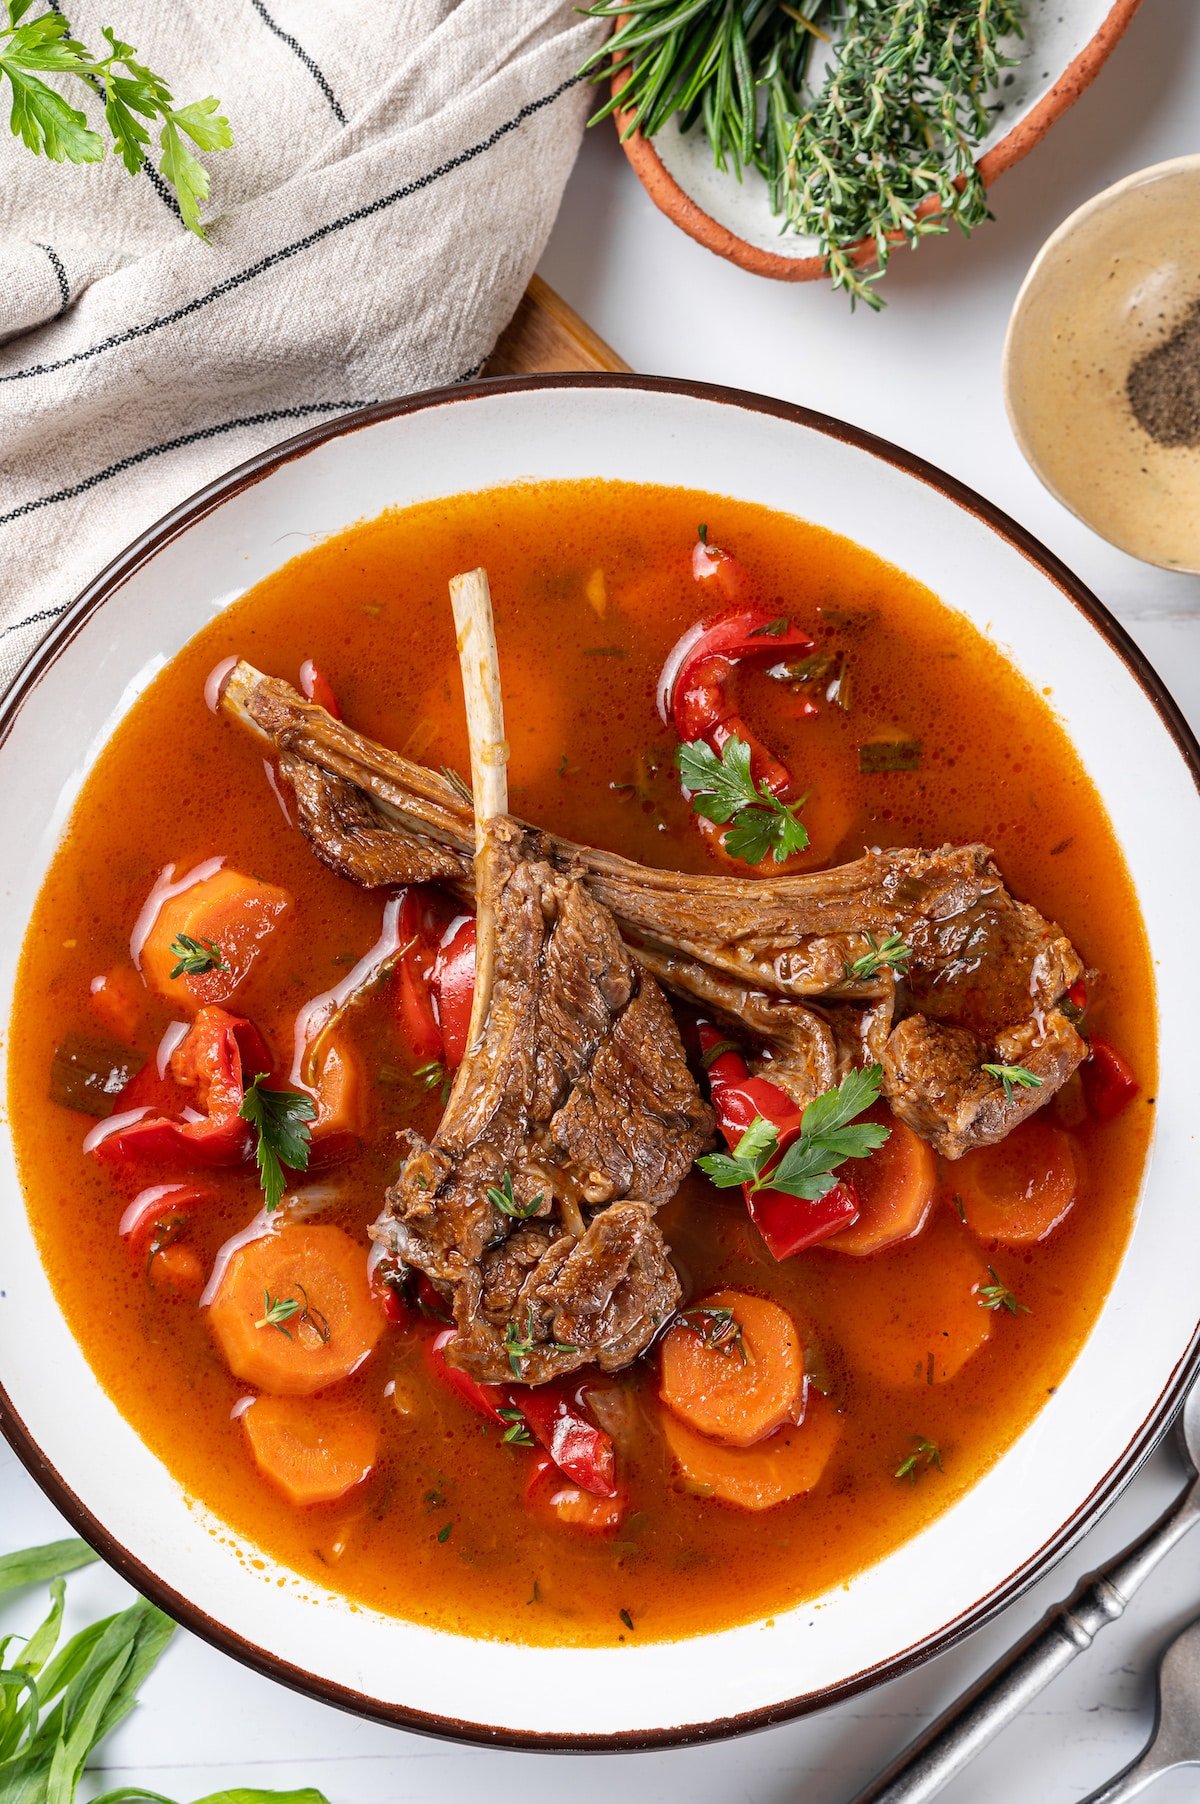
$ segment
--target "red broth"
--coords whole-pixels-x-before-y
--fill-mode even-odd
[[[768,1615],[841,1582],[915,1533],[994,1463],[1062,1380],[1105,1298],[1128,1234],[1153,1114],[1156,1031],[1150,963],[1134,891],[1109,821],[1051,709],[974,629],[906,575],[849,541],[794,518],[709,495],[613,483],[519,486],[390,513],[315,546],[219,614],[159,675],[116,732],[86,784],[29,925],[12,1024],[10,1110],[31,1219],[59,1301],[102,1386],[191,1496],[284,1564],[388,1612],[476,1635],[561,1644],[682,1636]],[[1135,1102],[1109,1123],[1088,1117],[1074,1082],[1046,1113],[1068,1134],[1080,1181],[1076,1205],[1047,1241],[1011,1250],[978,1241],[959,1220],[955,1165],[938,1162],[939,1202],[915,1239],[864,1260],[819,1248],[776,1265],[748,1221],[741,1197],[692,1175],[660,1218],[692,1295],[732,1285],[776,1299],[802,1323],[809,1365],[840,1425],[832,1457],[811,1494],[753,1515],[682,1481],[662,1432],[656,1355],[608,1383],[629,1510],[615,1535],[589,1535],[526,1503],[535,1454],[502,1439],[428,1373],[429,1323],[387,1330],[366,1363],[330,1395],[372,1417],[380,1444],[374,1474],[341,1502],[295,1507],[256,1470],[236,1406],[248,1390],[224,1365],[204,1309],[148,1279],[117,1234],[130,1191],[81,1148],[90,1120],[47,1099],[52,1053],[69,1034],[97,1035],[96,978],[125,985],[124,1038],[149,1057],[178,1013],[135,980],[128,947],[132,926],[164,864],[180,873],[215,855],[295,899],[231,1004],[286,1049],[298,1007],[334,983],[378,938],[384,901],[325,870],[286,819],[256,743],[203,703],[205,677],[233,653],[290,680],[314,657],[352,725],[430,764],[468,768],[447,578],[480,563],[491,573],[505,693],[513,811],[555,830],[669,869],[713,868],[672,769],[674,738],[655,712],[655,685],[667,650],[707,607],[690,573],[698,521],[753,571],[770,601],[848,659],[852,705],[798,719],[789,690],[756,671],[739,677],[740,711],[809,790],[810,867],[853,857],[866,846],[985,841],[1014,891],[1060,922],[1099,974],[1088,1022],[1130,1060],[1141,1087]],[[394,985],[384,984],[351,1013],[349,1042],[363,1074],[367,1126],[358,1152],[323,1178],[335,1191],[325,1215],[363,1242],[398,1162],[401,1129],[434,1130],[439,1104],[399,1051]],[[214,1194],[188,1235],[203,1268],[260,1206],[252,1167],[208,1176]],[[946,1383],[895,1365],[896,1326],[928,1337],[970,1335],[981,1344]],[[922,743],[919,769],[860,775],[857,746],[889,734]],[[1022,1307],[937,1311],[948,1284],[988,1283],[987,1267]]]

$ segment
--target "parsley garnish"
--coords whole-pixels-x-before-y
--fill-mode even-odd
[[[108,53],[97,57],[72,35],[68,21],[56,7],[24,20],[33,0],[7,0],[7,20],[0,24],[0,86],[6,76],[12,89],[11,128],[33,154],[76,164],[101,162],[106,154],[103,137],[88,126],[87,116],[41,78],[45,73],[81,79],[100,99],[113,148],[131,175],[146,163],[151,123],[160,122],[160,174],[173,191],[184,225],[201,238],[205,236],[198,209],[209,193],[209,175],[186,141],[203,153],[228,148],[234,141],[228,120],[219,113],[220,102],[212,96],[177,109],[168,84],[137,59],[137,49],[117,37],[111,27],[102,27]]]
[[[199,976],[214,970],[228,972],[229,967],[218,944],[210,940],[200,940],[181,932],[170,944],[170,953],[178,961],[169,974],[172,980],[184,976]]]
[[[1020,1313],[1030,1313],[1029,1308],[1018,1300],[1012,1291],[1002,1284],[994,1268],[989,1265],[988,1272],[992,1281],[990,1285],[977,1286],[977,1302],[984,1308],[989,1310],[1004,1309],[1014,1316]]]
[[[526,1221],[536,1213],[543,1200],[543,1193],[539,1192],[528,1203],[519,1203],[514,1196],[511,1172],[505,1171],[501,1187],[487,1186],[485,1193],[489,1201],[504,1214],[516,1220]]]
[[[878,943],[870,932],[865,935],[870,950],[844,965],[846,981],[864,981],[873,978],[883,969],[891,969],[901,976],[907,975],[907,967],[913,956],[912,950],[898,933],[891,933]]]
[[[755,866],[771,854],[777,864],[808,847],[809,836],[797,813],[802,803],[782,803],[764,782],[753,779],[750,746],[735,734],[725,743],[719,756],[701,739],[679,746],[675,757],[685,787],[690,791],[694,812],[718,824],[736,822],[724,836],[723,845],[730,855]]]
[[[302,1093],[264,1088],[265,1073],[259,1073],[247,1088],[238,1112],[257,1131],[256,1160],[269,1214],[278,1207],[285,1190],[284,1167],[299,1173],[307,1169],[311,1136],[309,1124],[316,1118],[317,1110],[312,1098]]]
[[[878,1099],[882,1078],[881,1065],[852,1070],[841,1084],[817,1097],[804,1111],[799,1135],[786,1149],[775,1165],[770,1164],[778,1152],[778,1135],[775,1126],[760,1115],[749,1124],[732,1155],[717,1153],[703,1156],[695,1162],[719,1188],[746,1185],[751,1193],[765,1188],[813,1201],[825,1196],[837,1183],[836,1169],[848,1158],[863,1158],[887,1141],[890,1129],[873,1122],[849,1124]]]
[[[679,1321],[698,1335],[704,1345],[717,1350],[730,1358],[736,1352],[744,1366],[748,1361],[743,1339],[743,1326],[730,1308],[713,1308],[700,1306],[680,1312]]]
[[[1005,1102],[1010,1102],[1015,1088],[1041,1088],[1044,1080],[1023,1066],[992,1063],[983,1063],[981,1069],[986,1073],[1000,1080],[1003,1085]]]
[[[939,1471],[943,1470],[941,1451],[936,1443],[920,1435],[913,1435],[914,1451],[908,1455],[894,1473],[896,1479],[906,1479],[915,1484],[921,1472],[934,1467]]]

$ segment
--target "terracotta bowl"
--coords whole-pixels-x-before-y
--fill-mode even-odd
[[[812,238],[780,234],[779,221],[769,211],[766,184],[755,170],[746,173],[742,181],[714,169],[708,142],[697,129],[685,134],[671,123],[651,141],[637,131],[622,142],[626,155],[654,204],[694,240],[751,273],[786,281],[810,281],[826,276],[825,261]],[[1022,63],[1006,74],[997,95],[995,122],[983,145],[978,167],[987,186],[1026,156],[1096,77],[1129,24],[1142,0],[1064,0],[1055,7],[1030,8]],[[869,262],[873,249],[868,241],[860,247],[859,262]],[[625,132],[630,115],[616,112],[617,130]]]
[[[1005,348],[1003,374],[1009,418],[1020,448],[1045,486],[1088,525],[1122,550],[1161,567],[1200,573],[1200,429],[1188,430],[1169,401],[1179,397],[1180,370],[1168,347],[1200,300],[1200,155],[1190,155],[1139,171],[1084,204],[1051,236],[1034,261],[1015,303]],[[1130,396],[1130,372],[1139,366],[1145,382],[1148,356],[1158,365],[1157,405],[1168,410],[1161,419],[1150,396],[1152,432],[1139,419]],[[1195,393],[1194,348],[1190,381],[1183,375],[1185,392]],[[1180,428],[1183,442],[1170,442]]]

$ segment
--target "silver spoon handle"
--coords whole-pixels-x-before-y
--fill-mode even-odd
[[[1054,1610],[923,1733],[851,1804],[927,1804],[1091,1642],[1102,1628],[1122,1614],[1130,1597],[1200,1516],[1200,1480],[1133,1545],[1084,1582],[1068,1602]]]

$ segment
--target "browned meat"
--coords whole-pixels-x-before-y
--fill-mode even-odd
[[[460,1069],[432,1144],[413,1153],[391,1191],[377,1233],[401,1260],[426,1272],[450,1300],[460,1332],[451,1350],[454,1361],[483,1381],[537,1381],[594,1362],[612,1370],[642,1352],[678,1299],[678,1284],[653,1216],[712,1137],[712,1117],[687,1067],[674,1019],[658,986],[633,960],[613,922],[576,874],[551,861],[542,837],[501,815],[488,823],[480,865],[481,970],[490,958],[490,980],[483,1028]],[[517,1216],[502,1210],[488,1195],[508,1179]]]
[[[918,1013],[908,1017],[892,1033],[882,1053],[886,1091],[894,1111],[949,1159],[997,1141],[1059,1089],[1085,1056],[1087,1046],[1061,1011],[1051,1009],[1039,1027],[1032,1021],[998,1037],[991,1048],[967,1029],[933,1021]],[[981,1070],[983,1062],[1022,1066],[1040,1081],[1039,1087],[1013,1087],[1007,1097],[1002,1079]]]
[[[1058,1002],[1083,971],[1082,960],[1058,927],[1009,894],[986,846],[872,850],[844,867],[765,880],[656,871],[596,850],[545,837],[547,859],[582,872],[591,893],[613,916],[641,962],[672,990],[765,1041],[772,1075],[803,1104],[863,1056],[883,1059],[886,1089],[900,1113],[944,1151],[989,1142],[994,1115],[985,1109],[961,1119],[944,1085],[918,1083],[910,1097],[904,1043],[883,1058],[891,1021],[905,1013],[966,1030],[981,1043],[980,1058],[1009,1034],[1024,1034],[1035,1050]],[[463,786],[364,739],[280,682],[239,664],[226,690],[227,709],[272,740],[296,795],[301,826],[324,861],[361,884],[398,883],[437,877],[468,894],[471,878],[472,811]],[[1040,1062],[1045,1081],[1002,1110],[1009,1123],[1047,1102],[1078,1061],[1070,1041],[1058,1044],[1051,1024]],[[846,973],[873,939],[897,933],[913,951],[906,978],[898,987],[889,971],[856,983]]]

